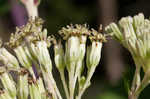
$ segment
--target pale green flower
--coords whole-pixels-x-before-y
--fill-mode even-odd
[[[101,56],[102,42],[105,42],[106,40],[104,36],[96,31],[96,30],[93,29],[91,32],[92,32],[92,35],[90,37],[92,45],[88,46],[87,49],[86,63],[88,68],[90,69],[92,65],[93,66],[97,66],[99,63]]]
[[[15,56],[14,56],[4,48],[0,48],[0,61],[1,59],[3,63],[7,66],[9,67],[7,68],[11,67],[15,69],[19,69],[19,64]]]
[[[25,48],[23,46],[19,46],[13,50],[15,51],[15,52],[18,59],[22,66],[26,68],[30,68],[32,65],[32,60],[30,60],[30,59],[27,55],[25,51]]]
[[[9,91],[3,90],[1,90],[0,93],[0,99],[15,99],[17,98],[12,98],[8,92]]]
[[[55,61],[56,67],[60,70],[64,70],[65,66],[64,57],[64,51],[63,47],[61,43],[61,41],[59,41],[57,45],[56,43],[54,46],[55,56]]]
[[[11,76],[6,72],[5,72],[1,74],[0,77],[2,83],[5,89],[11,97],[11,98],[15,99],[16,97],[17,92],[16,91],[16,84],[13,80]]]
[[[69,64],[75,61],[77,61],[77,60],[79,56],[78,49],[79,51],[79,43],[80,45],[79,38],[76,36],[73,36],[69,37],[66,43],[66,50],[65,54],[67,63],[69,63]]]
[[[114,38],[115,38],[120,41],[120,42],[123,46],[129,50],[133,57],[136,62],[138,62],[138,65],[141,65],[146,73],[147,70],[149,70],[150,62],[150,45],[149,46],[150,38],[150,34],[149,36],[150,30],[150,20],[146,19],[144,19],[144,15],[140,13],[140,14],[137,15],[133,17],[125,17],[120,20],[118,25],[117,25],[114,23],[112,23],[105,28],[107,32],[112,34]]]
[[[101,56],[102,43],[101,42],[97,42],[93,41],[91,46],[89,47],[87,47],[87,60],[86,61],[88,68],[91,68],[91,66],[97,66],[99,63]]]
[[[52,69],[52,65],[49,52],[47,47],[47,43],[44,41],[40,41],[36,43],[36,50],[37,56],[40,66],[41,64],[41,68],[43,68],[46,72],[50,71],[51,73]]]
[[[27,71],[23,69],[24,70],[20,71],[20,73],[18,74],[20,74],[18,79],[17,90],[17,94],[19,99],[28,99],[29,92],[28,83],[28,72]]]

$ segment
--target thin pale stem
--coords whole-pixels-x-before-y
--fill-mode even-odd
[[[76,67],[74,79],[73,88],[75,91],[75,88],[78,76],[79,75],[82,64],[82,61],[78,61]]]
[[[63,84],[64,89],[66,96],[67,99],[69,99],[69,93],[66,81],[64,74],[64,70],[60,71],[58,72],[60,72],[61,80]]]
[[[70,95],[70,99],[74,99],[74,88],[73,90],[74,78],[75,66],[75,62],[73,62],[70,67],[71,70],[69,72],[69,85]]]
[[[150,82],[150,78],[149,73],[150,72],[145,73],[144,77],[141,83],[136,89],[135,91],[131,91],[129,97],[129,99],[138,99],[138,98],[140,94],[143,90],[146,86],[147,87]]]
[[[138,99],[138,97],[137,96],[133,96],[135,95],[131,93],[128,98],[129,99]]]
[[[86,89],[89,85],[91,79],[93,75],[96,68],[96,66],[91,66],[91,68],[88,73],[88,75],[86,81],[84,85],[81,89],[80,91],[79,89],[78,97],[77,95],[76,99],[81,99],[82,96]]]
[[[136,90],[136,88],[140,86],[141,81],[140,74],[141,67],[137,65],[136,64],[136,68],[135,72],[132,83],[132,88],[131,89],[132,91]]]
[[[48,74],[49,73],[47,73],[43,71],[42,71],[44,79],[44,81],[47,86],[48,91],[52,94],[52,98],[55,99],[57,99],[57,96],[54,89],[53,85],[51,81],[51,79]]]
[[[49,73],[50,79],[51,77],[52,84],[57,95],[59,99],[62,99],[62,97],[60,93],[58,88],[57,87],[56,83],[52,74],[53,73]]]

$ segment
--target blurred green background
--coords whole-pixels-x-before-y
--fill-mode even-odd
[[[59,29],[63,26],[65,26],[72,23],[75,24],[82,24],[87,23],[92,28],[98,29],[99,24],[103,24],[104,27],[111,22],[115,21],[119,19],[124,16],[133,15],[138,14],[136,13],[143,12],[147,18],[148,17],[150,16],[149,10],[150,12],[150,0],[41,0],[41,3],[39,7],[39,16],[43,18],[45,21],[45,26],[48,30],[50,35],[51,34],[56,34]],[[100,63],[93,77],[91,86],[85,93],[83,97],[83,99],[127,99],[127,93],[130,82],[131,84],[133,73],[134,75],[134,63],[129,52],[125,49],[120,46],[117,42],[110,40],[108,40],[108,41],[104,46],[102,53],[102,58]],[[20,26],[26,23],[27,19],[27,14],[25,9],[23,5],[16,0],[0,0],[0,36],[4,39],[2,40],[7,41],[11,32],[14,32],[16,26]],[[140,97],[140,99],[150,99],[149,96],[150,86],[143,91],[143,92]],[[59,75],[56,75],[57,79],[59,79]],[[58,86],[61,83],[57,82]],[[58,71],[53,71],[56,72]]]

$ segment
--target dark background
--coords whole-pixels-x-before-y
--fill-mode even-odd
[[[131,15],[132,16],[141,12],[144,13],[145,17],[149,19],[150,13],[150,0],[41,0],[41,3],[39,7],[39,16],[43,18],[45,21],[45,26],[48,30],[49,31],[49,35],[52,34],[56,34],[59,29],[61,29],[61,27],[71,23],[76,24],[76,23],[81,24],[88,23],[92,29],[93,28],[98,29],[99,24],[103,24],[103,28],[111,22],[119,20],[122,17]],[[129,52],[125,49],[117,42],[110,39],[109,39],[107,43],[105,43],[103,48],[101,61],[93,77],[91,86],[86,92],[84,95],[83,99],[127,99],[127,83],[131,83],[135,67],[134,68],[134,63],[131,56]],[[2,40],[7,41],[11,32],[14,32],[16,26],[20,26],[26,23],[27,19],[27,15],[25,9],[22,4],[18,2],[15,0],[0,0],[0,36],[4,39]],[[149,99],[148,95],[149,95],[150,88],[148,86],[142,93],[140,97],[140,99]],[[60,84],[59,82],[56,83]],[[57,73],[56,70],[55,73]]]

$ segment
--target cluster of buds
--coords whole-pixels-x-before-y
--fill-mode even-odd
[[[68,87],[65,84],[66,82],[64,81],[64,86],[66,86],[67,87],[64,87],[66,94],[67,99],[72,99],[76,98],[77,99],[81,99],[81,97],[85,90],[90,84],[90,81],[92,76],[94,72],[96,67],[99,63],[101,55],[102,42],[105,42],[106,40],[104,36],[100,33],[93,29],[89,30],[86,24],[82,25],[76,24],[77,25],[72,25],[72,24],[71,25],[67,25],[67,26],[62,28],[59,32],[59,33],[63,38],[64,41],[65,39],[65,50],[64,52],[62,44],[61,42],[57,43],[54,45],[55,49],[55,63],[57,63],[56,66],[57,66],[60,73],[60,75],[64,75],[65,66],[68,72],[69,83]],[[84,71],[84,65],[85,54],[86,56],[86,65],[88,69],[87,76],[82,75],[82,71]],[[76,87],[77,79],[78,81],[78,95],[75,95],[74,92]],[[90,45],[87,46],[87,40],[90,40]],[[64,76],[61,76],[62,80],[64,79]],[[87,52],[86,50],[87,48]],[[69,87],[69,89],[67,88]]]
[[[137,98],[142,90],[147,86],[150,80],[150,44],[149,46],[150,38],[150,21],[149,19],[145,19],[143,14],[141,13],[133,17],[127,16],[129,17],[125,17],[120,20],[118,25],[114,23],[112,23],[105,28],[107,32],[111,34],[115,40],[119,41],[123,46],[129,50],[134,60],[136,65],[136,69],[135,74],[132,85],[131,92],[128,94],[133,94],[135,95],[131,97],[137,97],[132,99],[137,99]],[[142,81],[141,82],[140,71],[141,67],[145,73],[145,75]]]
[[[35,19],[30,18],[27,24],[24,26],[17,28],[15,33],[11,34],[10,41],[4,44],[1,44],[0,51],[0,60],[4,66],[1,67],[5,69],[1,69],[0,77],[3,85],[1,95],[3,98],[8,93],[11,98],[12,99],[28,99],[30,96],[30,99],[38,99],[36,98],[43,99],[52,99],[50,98],[57,99],[59,96],[60,98],[59,93],[55,82],[52,73],[52,63],[50,57],[50,55],[48,49],[51,45],[51,42],[53,38],[49,36],[48,38],[47,34],[47,30],[42,28],[43,22],[43,20],[39,18],[35,18]],[[16,72],[18,74],[11,76],[11,75],[10,71]],[[10,48],[12,53],[9,52],[4,46],[6,46]],[[2,99],[8,99],[6,97]],[[16,78],[17,79],[12,79],[12,78]],[[15,55],[11,54],[14,53]]]
[[[17,28],[15,33],[12,33],[9,42],[3,44],[0,40],[0,60],[2,64],[0,71],[0,79],[2,83],[0,94],[0,99],[62,99],[62,94],[61,96],[60,91],[57,86],[55,80],[53,76],[52,69],[53,69],[52,62],[50,57],[52,53],[49,53],[49,47],[53,47],[50,45],[54,45],[54,61],[57,68],[60,74],[60,77],[62,81],[66,95],[66,99],[80,99],[84,92],[90,85],[90,81],[95,70],[95,69],[99,63],[101,55],[102,42],[106,41],[104,36],[100,33],[93,29],[89,30],[87,25],[68,25],[67,27],[63,27],[59,32],[59,33],[63,39],[57,40],[52,36],[47,36],[47,30],[42,27],[44,21],[40,18],[35,17],[34,19],[30,18],[27,24],[21,27]],[[85,56],[86,56],[87,76],[83,75],[82,72],[85,68],[84,64]],[[65,69],[67,70],[68,74],[69,82],[66,82]],[[75,94],[75,90],[78,86],[78,94]],[[90,45],[86,44],[88,39],[90,41]],[[9,52],[6,48],[6,45],[10,50]]]

